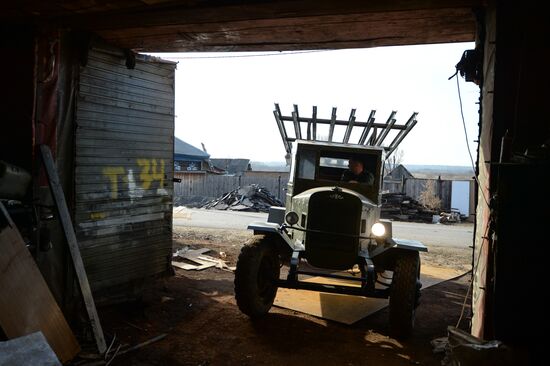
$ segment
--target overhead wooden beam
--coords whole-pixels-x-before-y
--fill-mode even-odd
[[[464,5],[471,2],[451,2],[405,1],[401,2],[369,1],[320,2],[310,1],[269,2],[209,7],[203,4],[193,7],[182,5],[174,5],[168,8],[148,8],[125,13],[121,10],[115,14],[102,16],[92,15],[70,16],[62,19],[64,23],[75,28],[92,30],[111,43],[138,51],[249,51],[331,49],[474,41],[476,27],[471,5]]]

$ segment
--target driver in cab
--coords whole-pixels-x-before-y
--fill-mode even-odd
[[[348,164],[348,169],[343,172],[341,179],[341,181],[371,185],[374,183],[374,178],[373,174],[366,170],[364,162],[358,157],[354,156],[349,159]]]

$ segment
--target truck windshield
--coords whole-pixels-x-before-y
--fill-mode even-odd
[[[347,159],[335,158],[325,157],[321,157],[320,160],[320,167],[330,167],[347,169],[348,168],[349,160]]]
[[[321,151],[319,163],[318,179],[322,180],[337,181],[343,181],[353,183],[372,185],[374,180],[373,174],[376,162],[373,157],[366,154],[361,154],[338,151]]]

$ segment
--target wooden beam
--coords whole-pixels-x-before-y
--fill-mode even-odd
[[[129,48],[139,51],[267,51],[321,49],[336,49],[419,44],[473,41],[475,37],[475,19],[470,8],[425,9],[397,11],[362,12],[359,6],[355,13],[342,13],[335,9],[333,14],[311,15],[303,8],[304,13],[297,12],[295,16],[278,16],[273,13],[247,19],[241,9],[241,16],[227,17],[232,19],[223,20],[224,13],[217,11],[215,17],[205,21],[197,18],[199,11],[189,17],[179,16],[171,22],[168,18],[153,19],[149,14],[139,17],[139,21],[130,19],[125,27],[123,17],[118,16],[110,24],[98,25],[101,19],[91,19],[90,29],[96,32],[105,40],[124,48]]]
[[[106,350],[106,345],[100,321],[97,312],[88,279],[83,262],[70,215],[56,168],[49,147],[45,145],[40,145],[41,154],[46,173],[62,227],[66,238],[74,267],[80,286],[83,298],[95,338],[97,347],[100,354],[103,354]]]

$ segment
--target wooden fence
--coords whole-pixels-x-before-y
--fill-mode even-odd
[[[195,197],[200,196],[210,198],[218,197],[239,187],[252,184],[258,184],[266,188],[275,196],[284,202],[285,193],[285,189],[289,179],[289,172],[247,172],[242,176],[232,176],[208,174],[201,172],[175,172],[173,177],[181,179],[181,183],[174,183],[174,193],[175,197]]]
[[[259,172],[254,171],[248,172],[241,176],[232,176],[208,174],[203,172],[175,172],[173,177],[181,179],[181,183],[174,183],[174,197],[204,197],[210,199],[216,198],[241,186],[253,184],[258,184],[265,187],[275,196],[284,202],[285,196],[285,191],[289,178],[289,172]],[[410,178],[403,181],[384,181],[384,191],[395,192],[402,192],[418,201],[420,195],[426,188],[427,181],[435,181],[435,195],[442,200],[442,209],[449,210],[451,206],[452,184],[452,180],[425,179]]]

